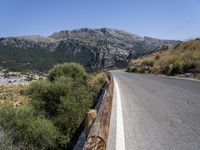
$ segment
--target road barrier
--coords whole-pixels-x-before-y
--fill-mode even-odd
[[[90,130],[88,136],[87,135],[87,140],[84,146],[83,150],[106,150],[108,136],[109,130],[110,121],[112,106],[112,102],[114,86],[114,82],[111,73],[108,73],[109,78],[109,82],[106,89],[107,89],[106,94],[103,99],[97,115],[96,118],[90,116],[94,116],[96,115],[92,115],[96,112],[90,110],[87,116],[89,116],[86,120],[86,131]],[[94,120],[92,120],[88,118],[92,118]],[[93,122],[93,123],[91,126],[91,122]],[[89,127],[90,129],[87,128]]]

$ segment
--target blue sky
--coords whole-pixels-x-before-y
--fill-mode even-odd
[[[29,35],[38,34],[46,36],[58,31],[68,29],[75,29],[84,27],[93,28],[99,28],[104,27],[120,29],[143,36],[148,36],[157,38],[187,40],[191,38],[200,37],[200,0],[0,0],[0,37],[4,37],[22,35]],[[175,28],[180,25],[183,25],[177,28]]]

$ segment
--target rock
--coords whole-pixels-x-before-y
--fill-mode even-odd
[[[23,104],[19,101],[18,101],[14,103],[15,108],[16,107],[19,107]]]

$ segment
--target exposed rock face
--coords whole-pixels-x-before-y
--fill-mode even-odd
[[[52,39],[50,38],[39,36],[22,36],[20,37],[16,37],[4,38],[0,38],[0,44],[3,46],[13,47],[26,49],[31,48],[46,48],[51,50],[55,50],[57,46],[58,46],[60,42],[57,40]]]
[[[166,40],[162,40],[146,37],[142,37],[119,30],[103,28],[99,29],[94,29],[82,28],[84,29],[72,30],[68,30],[55,33],[48,37],[36,36],[26,36],[6,38],[0,38],[0,53],[3,55],[0,58],[0,65],[3,66],[9,67],[17,64],[25,69],[35,69],[44,70],[49,69],[53,65],[57,63],[61,63],[69,61],[75,61],[81,63],[89,69],[97,69],[111,67],[115,66],[120,67],[126,66],[129,60],[136,57],[150,53],[159,49],[164,46],[170,46],[175,44],[180,41]],[[23,55],[28,57],[28,59],[23,57]],[[44,68],[40,67],[44,65]],[[40,62],[38,64],[37,60]]]

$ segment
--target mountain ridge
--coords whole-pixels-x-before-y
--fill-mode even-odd
[[[163,40],[147,37],[142,37],[135,34],[129,33],[125,31],[114,29],[104,28],[94,29],[84,28],[74,30],[65,30],[58,32],[56,32],[51,35],[46,37],[44,36],[37,35],[21,36],[4,38],[0,38],[0,51],[2,55],[0,59],[0,66],[6,67],[14,65],[15,60],[18,59],[17,63],[24,64],[33,64],[27,68],[31,69],[32,68],[37,70],[38,66],[47,63],[49,67],[44,67],[44,70],[57,63],[60,63],[72,61],[78,62],[86,66],[89,70],[98,69],[116,66],[118,67],[122,67],[127,65],[130,59],[156,51],[163,47],[167,47],[175,44],[180,43],[180,41],[170,40]],[[28,53],[30,53],[30,60],[22,57],[24,52],[29,58]],[[45,60],[43,61],[39,59],[42,59],[40,55],[43,55]],[[16,55],[16,57],[9,58],[9,55]],[[38,56],[34,55],[34,50],[37,51]],[[85,57],[87,56],[89,58],[79,58],[79,56]],[[39,64],[36,62],[34,62],[38,60],[35,57],[38,57]],[[34,57],[34,61],[31,58]],[[9,53],[5,51],[6,49]],[[20,54],[19,56],[18,51]]]

